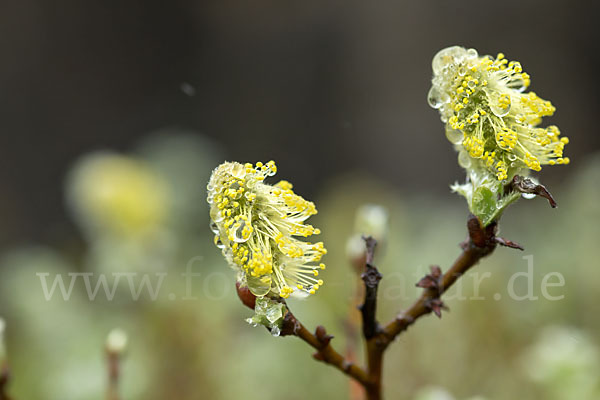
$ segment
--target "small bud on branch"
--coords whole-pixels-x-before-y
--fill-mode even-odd
[[[511,189],[521,193],[529,194],[533,194],[547,199],[549,203],[552,208],[556,208],[557,204],[550,192],[543,185],[535,183],[531,179],[527,178],[517,175],[516,174],[508,187]]]

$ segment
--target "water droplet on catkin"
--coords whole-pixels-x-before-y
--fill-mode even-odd
[[[456,130],[451,128],[447,128],[446,131],[446,138],[453,144],[461,144],[463,140],[464,136],[463,132],[459,130]]]
[[[468,168],[471,166],[471,162],[472,162],[471,158],[467,152],[463,150],[459,152],[458,157],[458,162],[460,166],[464,168]]]
[[[210,224],[210,228],[212,232],[216,235],[218,235],[220,233],[219,229],[217,225],[214,221],[211,221]]]
[[[427,99],[428,103],[432,108],[437,109],[441,107],[443,103],[441,98],[441,94],[440,93],[436,87],[432,87],[429,91]]]

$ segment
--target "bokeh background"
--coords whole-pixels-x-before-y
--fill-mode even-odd
[[[600,365],[597,285],[600,275],[595,247],[600,234],[600,136],[597,129],[600,50],[597,22],[600,6],[592,1],[525,1],[306,2],[256,1],[78,1],[10,0],[0,3],[0,221],[0,314],[7,322],[6,342],[13,376],[11,391],[17,399],[103,399],[107,388],[103,348],[107,333],[117,325],[129,333],[129,347],[123,365],[122,388],[125,399],[262,399],[349,398],[350,386],[335,370],[311,360],[309,347],[296,339],[276,338],[243,322],[251,313],[240,305],[233,289],[234,276],[212,244],[204,192],[210,171],[223,160],[277,161],[280,178],[293,181],[297,192],[316,202],[320,213],[314,219],[329,250],[324,289],[308,301],[292,303],[296,314],[309,326],[324,323],[344,349],[354,278],[346,256],[346,242],[356,229],[353,215],[363,203],[379,203],[389,211],[389,234],[377,260],[386,279],[382,285],[381,320],[388,320],[415,295],[413,274],[434,263],[446,267],[458,253],[457,243],[465,237],[465,201],[448,191],[448,184],[463,178],[436,111],[427,106],[432,57],[442,47],[457,44],[518,60],[532,77],[532,90],[554,103],[558,112],[547,120],[572,139],[566,151],[572,161],[569,167],[545,168],[540,177],[557,197],[559,208],[552,211],[543,200],[521,201],[502,219],[502,234],[523,244],[534,257],[536,295],[544,273],[559,271],[565,276],[564,300],[515,302],[505,295],[511,274],[528,268],[522,253],[500,249],[479,267],[493,275],[481,285],[482,301],[449,300],[452,311],[440,321],[428,318],[409,330],[387,354],[386,381],[387,398],[597,399]],[[168,273],[156,302],[144,296],[137,302],[121,287],[111,302],[102,296],[89,302],[83,285],[76,284],[71,300],[45,300],[37,273],[108,272]],[[191,261],[200,276],[193,285],[194,300],[183,300],[187,289],[180,275]],[[104,187],[122,194],[116,203],[93,203]]]

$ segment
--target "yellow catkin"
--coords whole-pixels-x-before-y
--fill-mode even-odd
[[[454,142],[459,150],[463,149],[475,161],[467,164],[471,169],[480,166],[488,170],[500,180],[509,179],[521,169],[541,170],[543,165],[569,164],[569,158],[563,156],[563,149],[570,139],[560,136],[560,130],[555,126],[544,128],[538,127],[543,117],[552,115],[556,109],[550,102],[542,99],[533,92],[525,92],[531,82],[530,76],[524,72],[520,63],[516,61],[508,61],[501,52],[496,57],[480,56],[476,50],[455,46],[441,50],[434,58],[432,64],[434,74],[428,98],[431,106],[438,109],[449,130],[459,130],[463,134],[460,143]]]
[[[227,162],[222,164],[214,170],[207,187],[208,195],[207,201],[210,205],[211,228],[215,234],[215,244],[221,249],[226,259],[233,268],[239,271],[241,281],[257,296],[272,294],[286,298],[293,294],[301,296],[315,293],[324,282],[316,277],[325,266],[320,260],[327,251],[322,242],[311,243],[297,238],[321,234],[320,230],[304,222],[312,215],[317,213],[315,205],[294,193],[292,184],[286,181],[281,181],[274,185],[265,184],[264,179],[277,173],[277,168],[273,160],[266,163],[259,162],[255,164],[247,163]]]

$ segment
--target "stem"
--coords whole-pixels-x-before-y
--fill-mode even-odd
[[[7,389],[6,388],[10,379],[10,374],[7,364],[2,364],[4,365],[0,365],[0,400],[11,400],[7,393]]]
[[[432,268],[432,274],[428,276],[417,285],[424,288],[422,295],[406,310],[402,312],[392,321],[382,328],[377,321],[376,314],[378,284],[382,277],[373,263],[376,242],[372,237],[365,238],[367,250],[365,271],[361,276],[365,286],[364,303],[360,305],[363,327],[363,335],[366,342],[367,367],[366,371],[343,357],[330,344],[332,336],[328,335],[323,327],[318,326],[314,335],[302,325],[288,309],[282,325],[281,336],[292,335],[300,338],[318,351],[312,357],[335,367],[358,382],[365,388],[367,400],[382,400],[382,373],[384,352],[397,336],[403,332],[419,318],[434,311],[440,317],[443,306],[440,298],[455,282],[482,258],[492,253],[498,244],[516,248],[521,248],[515,243],[496,237],[496,222],[484,227],[477,217],[470,215],[467,222],[468,239],[460,245],[463,251],[445,274],[441,274],[439,267]]]
[[[314,334],[309,331],[291,312],[288,307],[288,311],[284,319],[281,331],[281,336],[294,335],[302,340],[318,351],[312,355],[317,360],[333,366],[342,372],[355,380],[365,387],[369,381],[367,373],[360,367],[346,359],[331,346],[330,342],[333,336],[327,334],[324,327],[318,326]]]
[[[366,343],[367,372],[369,379],[369,383],[365,387],[368,400],[377,400],[381,399],[381,392],[383,353],[384,349],[378,336],[381,330],[376,318],[377,296],[378,286],[382,276],[373,264],[374,252],[377,244],[376,240],[371,237],[364,238],[366,246],[366,266],[365,271],[361,276],[365,286],[365,294],[363,304],[359,307],[362,315],[363,325],[363,333]]]
[[[468,222],[469,237],[461,246],[464,250],[447,272],[440,277],[439,287],[425,289],[422,294],[413,305],[403,312],[400,313],[396,318],[383,328],[381,334],[381,338],[384,343],[384,349],[401,333],[414,323],[420,317],[430,313],[432,310],[429,304],[431,300],[438,298],[444,293],[466,272],[472,267],[482,258],[492,253],[496,245],[495,230],[496,232],[496,224],[492,224],[484,228],[476,217],[471,215]]]
[[[382,279],[382,275],[378,271],[376,267],[372,264],[374,255],[374,251],[377,244],[376,240],[371,237],[364,238],[367,247],[366,260],[366,268],[361,277],[365,285],[365,294],[364,303],[359,307],[362,314],[363,322],[363,334],[366,340],[373,338],[379,329],[376,319],[377,293],[379,281]]]
[[[120,356],[118,353],[111,351],[107,351],[108,380],[108,385],[106,397],[107,400],[120,400],[119,391],[120,365]]]
[[[362,322],[362,315],[359,310],[364,298],[364,289],[362,280],[358,279],[355,282],[355,288],[350,306],[349,305],[348,316],[344,324],[345,328],[346,342],[346,348],[344,354],[347,359],[352,362],[357,362],[357,351],[360,341],[360,329]],[[365,391],[363,386],[358,382],[351,379],[349,382],[349,400],[363,400]],[[352,266],[358,277],[365,271],[365,254],[352,260]]]
[[[369,383],[366,387],[367,400],[380,400],[382,397],[382,379],[383,357],[385,348],[381,347],[381,342],[378,337],[373,337],[367,341],[366,345],[367,347],[367,360],[369,379]]]
[[[461,245],[463,252],[446,273],[435,279],[435,284],[425,289],[417,301],[407,310],[399,314],[397,318],[383,328],[379,326],[375,318],[377,288],[381,276],[372,262],[376,243],[372,238],[366,238],[367,252],[366,272],[362,275],[365,283],[365,300],[361,310],[363,314],[363,332],[366,340],[369,383],[365,386],[368,400],[382,400],[382,369],[384,352],[392,341],[419,318],[435,310],[432,301],[437,301],[437,307],[443,307],[443,303],[439,299],[459,278],[482,258],[488,255],[495,249],[497,242],[495,235],[496,229],[496,224],[491,224],[487,227],[483,227],[479,219],[471,214],[467,223],[469,238]],[[440,312],[439,308],[436,313]]]

